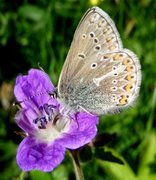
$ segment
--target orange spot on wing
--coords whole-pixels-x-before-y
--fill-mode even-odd
[[[130,59],[125,59],[122,63],[122,64],[127,66],[128,64],[129,66],[130,61],[131,63]]]
[[[110,29],[106,28],[103,30],[103,32],[104,34]]]
[[[128,92],[130,92],[132,90],[133,86],[132,84],[126,84],[128,85],[124,86],[124,89]]]
[[[123,56],[124,55],[119,53],[117,54],[113,57],[113,60],[118,61],[119,59],[120,61]]]
[[[119,105],[125,105],[127,102],[127,97],[124,95],[122,95],[120,100],[119,101]]]
[[[116,47],[113,45],[112,44],[109,48],[110,51],[111,49],[111,51],[115,49]]]
[[[128,65],[125,70],[128,72],[130,72],[134,69],[133,66],[130,66]]]
[[[113,38],[114,37],[109,37],[105,40],[108,42],[111,42]]]
[[[129,81],[133,81],[134,80],[134,76],[132,75],[127,75],[125,79]]]

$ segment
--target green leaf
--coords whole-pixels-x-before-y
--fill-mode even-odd
[[[39,171],[31,171],[30,174],[31,180],[37,180],[35,179],[40,180],[44,180],[42,179],[47,180],[51,180],[51,174],[49,173],[47,173]]]
[[[113,157],[115,153],[115,158],[117,158],[123,162],[124,162],[124,165],[122,164],[112,162],[103,160],[101,159],[97,159],[97,163],[104,171],[109,177],[112,177],[111,180],[138,180],[137,176],[135,174],[127,162],[114,151],[111,149],[112,154],[113,152]]]
[[[91,160],[93,155],[91,148],[88,146],[84,146],[84,148],[82,148],[79,152],[79,156],[81,161],[85,162]]]
[[[97,147],[103,146],[115,140],[117,135],[116,133],[111,134],[107,133],[103,133],[99,134],[94,138],[93,143],[94,146]]]
[[[105,151],[101,148],[96,148],[95,150],[95,154],[94,155],[96,158],[111,162],[117,163],[120,164],[124,164],[124,162],[119,158],[112,154],[113,153],[109,151]]]
[[[40,8],[36,6],[28,5],[24,5],[26,6],[21,6],[18,13],[19,13],[19,16],[30,19],[31,20],[36,21],[40,21],[44,15],[44,10],[43,10]]]
[[[145,142],[143,150],[142,152],[141,161],[139,168],[138,175],[141,180],[147,180],[145,179],[154,180],[156,179],[156,171],[154,173],[154,170],[156,170],[156,162],[155,163],[156,157],[156,134],[154,131],[153,134],[152,132],[146,140],[146,144]]]

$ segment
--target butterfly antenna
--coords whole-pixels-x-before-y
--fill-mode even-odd
[[[24,138],[28,135],[24,132],[20,131],[14,131],[15,134],[21,136],[23,138]]]
[[[80,111],[80,109],[85,112],[93,116],[94,116],[94,115],[81,106],[79,104],[78,108]]]
[[[45,72],[43,68],[38,61],[38,65],[39,69],[43,71],[44,72]]]
[[[58,89],[56,88],[52,91],[54,92],[48,92],[48,93],[52,98],[56,99],[58,96]]]
[[[16,106],[20,111],[22,108],[21,104],[22,102],[22,101],[15,101],[13,104],[13,106]]]

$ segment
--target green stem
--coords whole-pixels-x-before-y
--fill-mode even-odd
[[[84,180],[84,178],[83,171],[82,171],[78,157],[78,150],[70,150],[71,155],[72,159],[75,172],[76,180]]]
[[[22,171],[19,178],[20,180],[24,180],[25,173],[26,172]]]

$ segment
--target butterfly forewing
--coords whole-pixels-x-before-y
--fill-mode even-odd
[[[81,107],[83,109],[91,113],[99,114],[103,114],[110,111],[110,112],[125,106],[129,105],[134,99],[137,93],[136,92],[139,86],[139,82],[138,76],[140,77],[139,63],[137,59],[134,54],[130,51],[122,49],[122,44],[119,37],[118,32],[113,22],[107,14],[100,9],[95,7],[89,10],[88,10],[81,20],[75,32],[74,38],[61,73],[58,86],[58,92],[60,100],[66,105],[70,107],[71,109],[76,110]]]
[[[72,79],[73,74],[75,75],[83,65],[86,61],[91,61],[96,57],[98,53],[103,52],[115,51],[121,48],[122,46],[118,33],[114,24],[110,18],[100,9],[96,7],[89,10],[86,13],[82,18],[75,32],[75,33],[71,46],[61,73],[59,85],[58,87],[63,84],[67,87],[65,84],[68,84],[68,81]],[[61,91],[61,88],[58,89]]]

